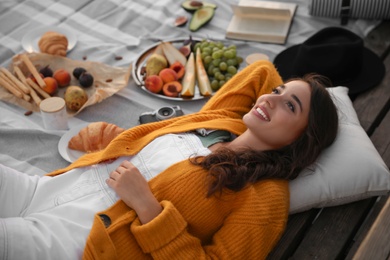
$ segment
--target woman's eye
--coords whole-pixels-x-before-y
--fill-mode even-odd
[[[295,107],[293,103],[289,102],[287,102],[287,105],[292,112],[295,112]]]
[[[273,94],[279,94],[280,93],[278,89],[277,88],[273,88],[272,91]]]

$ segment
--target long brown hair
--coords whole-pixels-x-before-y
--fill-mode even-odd
[[[289,81],[296,80],[300,80],[308,83],[311,88],[311,94],[310,109],[307,127],[301,135],[292,143],[286,146],[276,150],[258,151],[251,149],[246,149],[235,151],[225,148],[221,148],[205,157],[198,157],[192,158],[192,162],[208,170],[208,175],[210,178],[210,184],[207,197],[217,192],[222,192],[224,188],[234,191],[238,191],[244,188],[247,184],[256,182],[261,180],[274,178],[291,180],[297,177],[302,170],[312,165],[323,150],[333,143],[336,137],[338,129],[338,119],[337,110],[328,92],[325,88],[332,87],[330,80],[323,76],[316,74],[309,74],[299,78],[290,79]]]

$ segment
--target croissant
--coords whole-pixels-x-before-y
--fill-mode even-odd
[[[68,147],[71,149],[86,152],[93,152],[98,151],[103,149],[117,136],[125,130],[113,124],[105,122],[94,122],[89,124],[85,127],[80,130],[79,133],[71,138],[68,143]]]
[[[68,45],[68,40],[66,36],[62,34],[55,32],[49,31],[45,33],[44,33],[40,39],[38,43],[39,48],[42,53],[52,54],[53,55],[66,56]]]

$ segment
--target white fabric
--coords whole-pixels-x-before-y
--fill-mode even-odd
[[[345,87],[337,87],[328,89],[332,96],[338,108],[340,123],[340,127],[339,132],[334,144],[321,154],[315,166],[314,173],[308,170],[303,172],[298,178],[290,182],[290,214],[295,213],[318,207],[325,207],[339,205],[367,198],[373,196],[387,194],[390,189],[390,174],[388,168],[364,130],[361,126],[348,94],[348,89]]]
[[[114,170],[126,159],[132,162],[148,180],[178,161],[187,159],[193,155],[207,155],[211,151],[204,147],[198,137],[194,134],[186,133],[182,134],[170,134],[157,138],[149,144],[134,157],[121,157],[110,163],[102,163],[94,166],[74,169],[64,174],[54,177],[47,177],[29,176],[0,164],[0,198],[3,198],[0,208],[0,259],[51,259],[52,255],[57,255],[56,259],[81,259],[87,237],[91,229],[95,213],[106,209],[115,203],[119,198],[112,189],[108,187],[105,181],[109,177],[109,173]]]
[[[204,156],[210,153],[210,149],[204,148],[200,140],[195,134],[189,133],[183,133],[181,134],[168,134],[157,138],[143,148],[136,156],[120,158],[107,165],[109,171],[116,169],[124,159],[128,159],[131,162],[138,168],[145,178],[147,180],[149,180],[167,168],[179,161],[187,159],[191,156],[196,155],[202,155]]]

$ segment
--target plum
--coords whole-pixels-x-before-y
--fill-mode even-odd
[[[79,78],[79,82],[82,87],[86,88],[92,86],[94,79],[92,75],[90,73],[86,72],[84,73],[82,73]]]
[[[81,74],[86,72],[86,69],[85,69],[81,67],[76,67],[73,71],[73,75],[76,79],[80,79],[79,78]]]

